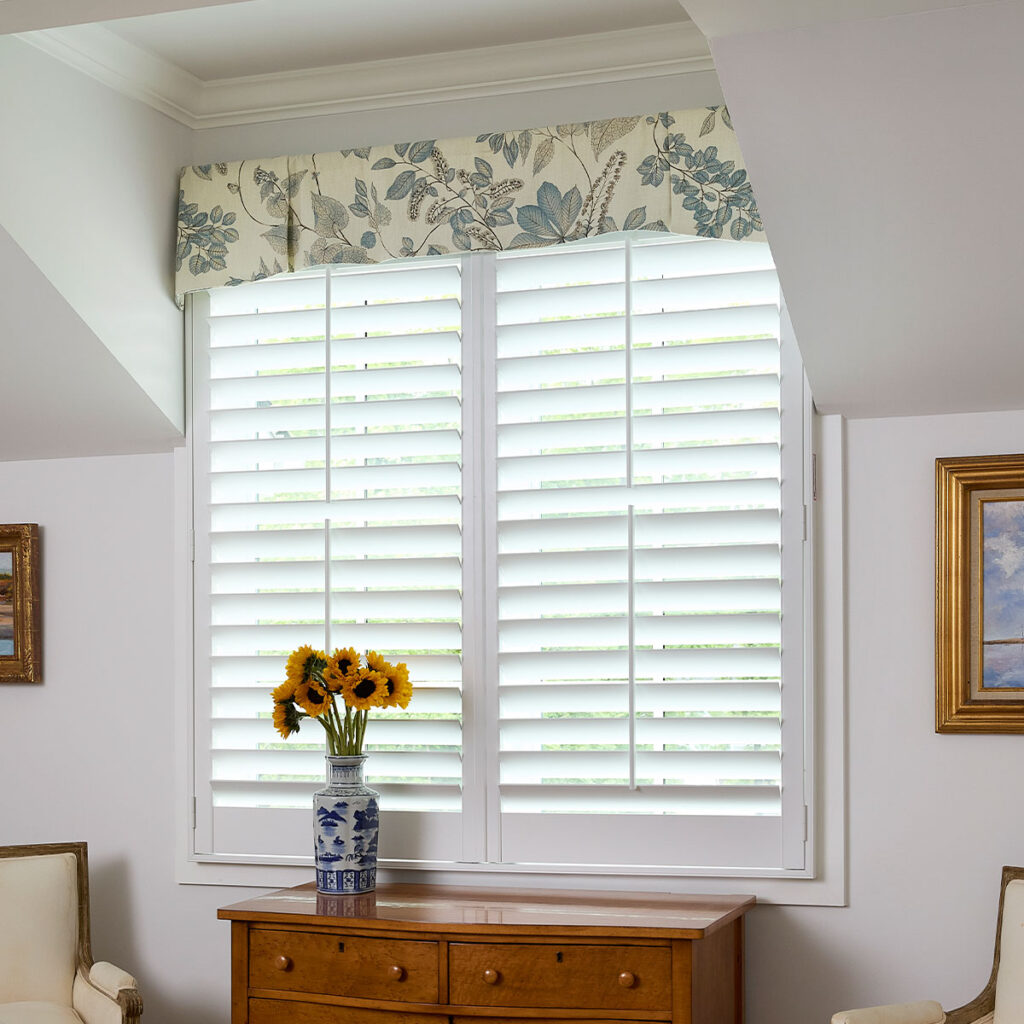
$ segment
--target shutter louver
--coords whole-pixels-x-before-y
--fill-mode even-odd
[[[367,729],[368,781],[382,792],[386,814],[417,818],[461,808],[461,282],[457,263],[332,274],[280,279],[211,293],[207,395],[196,395],[197,419],[205,421],[208,494],[197,496],[197,508],[208,513],[208,593],[197,593],[197,605],[209,604],[208,650],[196,653],[210,665],[209,774],[212,789],[209,848],[222,852],[308,856],[310,795],[324,783],[323,734],[317,722],[305,721],[299,734],[283,742],[272,729],[269,691],[283,679],[286,655],[299,644],[372,650],[408,664],[416,695],[408,709],[379,713]],[[419,849],[403,849],[403,836],[425,833],[407,822],[393,826],[388,857],[418,856]],[[459,848],[443,838],[433,856],[456,859]]]
[[[664,815],[778,817],[781,789],[779,287],[767,248],[710,241],[660,241],[576,251],[572,260],[541,254],[499,256],[497,354],[498,658],[502,859],[613,863],[674,863],[690,854],[665,839]],[[759,832],[769,846],[778,839],[770,823]],[[631,814],[628,827],[611,815]]]

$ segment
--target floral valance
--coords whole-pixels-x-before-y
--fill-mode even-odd
[[[435,139],[306,155],[194,166],[183,169],[179,199],[175,289],[180,303],[186,292],[248,281],[324,264],[373,263],[424,255],[544,247],[615,231],[649,230],[701,236],[764,240],[762,222],[725,106],[679,112],[642,115],[445,140]]]

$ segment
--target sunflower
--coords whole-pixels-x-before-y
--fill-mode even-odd
[[[297,684],[291,679],[286,679],[286,681],[277,686],[272,692],[271,695],[275,702],[291,702],[294,698]]]
[[[357,710],[364,711],[372,707],[381,707],[387,695],[387,678],[381,673],[367,668],[359,671],[358,675],[354,674],[346,677],[343,682],[342,689],[346,705]]]
[[[325,713],[331,706],[334,699],[321,681],[311,679],[299,684],[295,692],[295,702],[311,717],[318,717]]]
[[[312,677],[314,670],[322,670],[326,663],[326,654],[321,650],[317,650],[307,645],[298,647],[289,657],[286,666],[286,679],[294,684],[296,691],[300,684],[307,681]]]
[[[370,651],[366,658],[368,667],[384,676],[387,683],[387,693],[382,706],[389,707],[399,706],[404,709],[408,706],[412,696],[412,688],[406,663],[400,663],[392,665],[375,652]]]
[[[351,675],[357,675],[360,669],[359,656],[355,649],[350,647],[345,649],[336,649],[332,655],[327,659],[327,665],[323,672],[324,684],[326,689],[334,693],[341,691],[345,678]]]
[[[274,726],[283,738],[288,738],[293,732],[298,733],[300,726],[300,715],[292,700],[275,701],[273,716]]]

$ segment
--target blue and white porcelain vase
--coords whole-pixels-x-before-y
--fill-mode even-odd
[[[355,894],[375,890],[378,837],[378,792],[364,785],[363,774],[366,755],[343,756],[327,755],[327,786],[314,794],[314,848],[317,891],[328,894]]]

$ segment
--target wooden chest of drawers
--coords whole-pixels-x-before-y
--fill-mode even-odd
[[[743,916],[754,898],[468,889],[414,885],[387,885],[368,895],[351,897],[317,895],[311,883],[223,908],[217,916],[232,921],[232,1024],[599,1024],[635,1024],[660,1021],[669,1024],[740,1024],[743,1017]]]

